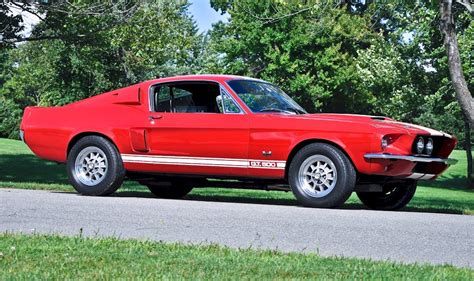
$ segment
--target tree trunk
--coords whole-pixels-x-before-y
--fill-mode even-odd
[[[465,119],[465,146],[468,164],[467,173],[470,188],[474,188],[473,184],[472,157],[471,148],[470,129],[474,127],[474,101],[467,85],[463,72],[460,57],[454,20],[452,10],[453,0],[439,0],[441,21],[440,24],[440,29],[444,37],[444,41],[448,59],[448,64],[451,81],[455,90],[457,100],[460,106]]]
[[[474,125],[474,101],[468,87],[463,73],[458,46],[457,38],[452,10],[453,0],[440,0],[440,12],[441,20],[440,29],[444,36],[444,41],[447,53],[449,70],[452,83],[456,93],[456,97],[464,115],[469,122],[471,129]]]
[[[472,149],[471,140],[471,132],[469,123],[466,119],[465,122],[465,141],[464,146],[466,151],[467,161],[467,168],[468,184],[470,189],[474,189],[474,178],[473,165],[472,152],[471,147]]]

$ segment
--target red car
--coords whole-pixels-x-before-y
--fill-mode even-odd
[[[224,75],[198,75],[165,78],[145,82],[99,95],[61,107],[26,107],[21,126],[21,137],[36,155],[45,159],[67,164],[67,171],[70,182],[79,193],[86,195],[107,195],[116,191],[125,179],[137,181],[146,186],[158,197],[179,198],[190,192],[193,187],[225,187],[291,190],[302,205],[316,207],[332,207],[342,205],[354,191],[366,206],[376,209],[397,209],[405,206],[413,198],[418,180],[434,179],[448,167],[450,154],[457,142],[455,138],[447,134],[423,127],[394,121],[386,117],[339,114],[309,114],[274,84],[246,77]]]

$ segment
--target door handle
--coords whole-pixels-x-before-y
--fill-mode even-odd
[[[157,120],[162,118],[162,116],[161,115],[158,115],[154,116],[149,116],[149,120],[152,121]]]

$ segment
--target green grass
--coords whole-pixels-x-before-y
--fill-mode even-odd
[[[0,280],[19,279],[23,280],[104,279],[183,279],[202,280],[206,279],[227,280],[312,279],[409,280],[474,280],[474,271],[446,265],[442,266],[419,265],[415,264],[406,265],[390,262],[377,262],[369,260],[333,257],[326,258],[313,254],[284,253],[273,251],[261,251],[246,249],[237,250],[213,245],[209,246],[197,246],[133,240],[119,240],[112,238],[88,239],[90,238],[37,235],[30,236],[14,234],[0,234]]]
[[[0,139],[0,187],[65,191],[74,191],[67,181],[65,166],[42,160],[33,155],[26,145],[19,141]],[[460,214],[474,214],[474,190],[465,189],[467,185],[466,172],[466,160],[464,151],[454,151],[451,157],[460,160],[456,165],[452,166],[436,181],[421,182],[414,198],[404,210],[409,211],[438,212]],[[296,205],[296,201],[290,192],[247,190],[212,188],[194,189],[187,199],[194,200],[232,202],[284,205]],[[126,182],[122,188],[114,196],[152,197],[147,189],[133,182]],[[359,209],[364,208],[354,194],[342,208]]]

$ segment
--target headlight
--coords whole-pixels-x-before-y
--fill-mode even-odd
[[[431,155],[433,151],[434,146],[433,139],[431,138],[429,138],[426,145],[426,154]]]
[[[421,154],[423,151],[425,147],[423,138],[421,137],[419,137],[417,141],[416,148],[418,154]]]

